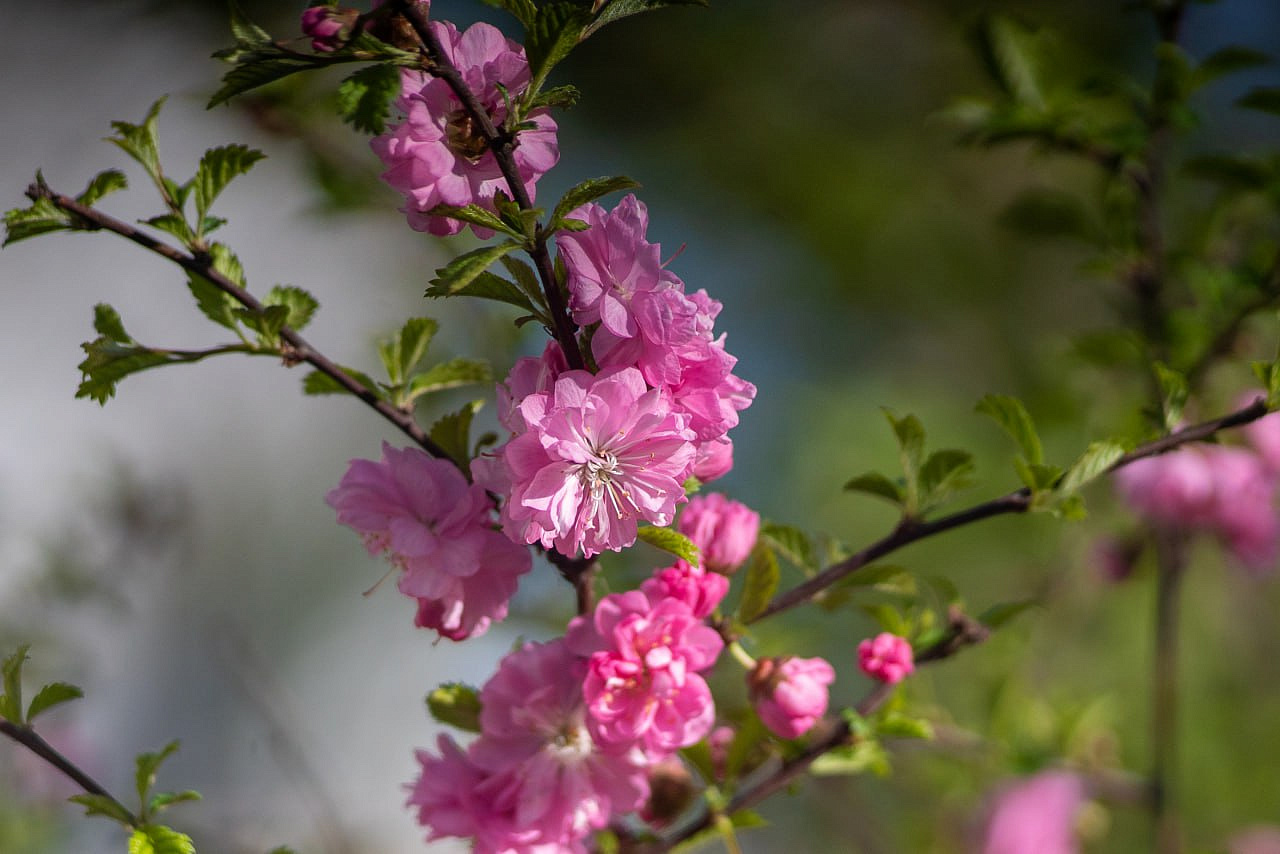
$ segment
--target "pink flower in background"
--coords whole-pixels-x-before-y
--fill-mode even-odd
[[[733,442],[726,437],[698,444],[693,470],[693,476],[703,483],[707,483],[717,479],[728,473],[733,468]]]
[[[337,511],[338,521],[358,531],[371,555],[385,554],[391,563],[403,570],[398,586],[402,592],[419,600],[417,623],[455,641],[484,632],[492,621],[503,619],[520,577],[532,567],[528,550],[514,544],[491,527],[492,504],[481,486],[469,484],[454,465],[413,448],[397,450],[384,443],[382,461],[352,460],[339,485],[328,493],[325,500]]]
[[[359,15],[358,10],[321,5],[308,7],[302,14],[300,23],[302,32],[312,38],[311,47],[318,52],[330,52],[338,49],[349,36],[351,28]]]
[[[688,605],[695,616],[701,619],[711,614],[727,594],[729,587],[729,579],[723,575],[705,570],[678,559],[673,566],[657,570],[653,576],[642,583],[641,589],[653,602],[666,597],[676,599]]]
[[[760,526],[760,515],[740,502],[734,501],[719,493],[710,493],[692,497],[680,516],[677,527],[699,547],[704,564],[714,572],[730,574],[744,563],[755,546]]]
[[[577,617],[570,625],[567,641],[575,653],[589,655],[589,667],[583,686],[592,732],[597,742],[622,749],[640,745],[651,760],[661,758],[702,739],[714,723],[714,703],[708,685],[698,673],[711,667],[724,646],[719,634],[701,622],[684,602],[669,598],[652,601],[641,590],[607,596],[597,606],[591,621]]]
[[[1280,827],[1272,825],[1256,825],[1237,832],[1227,842],[1227,854],[1280,854]]]
[[[401,94],[395,103],[406,118],[371,141],[371,147],[388,168],[381,177],[407,199],[404,211],[412,228],[438,235],[456,234],[463,226],[459,221],[426,213],[437,205],[464,206],[472,203],[493,211],[496,191],[511,193],[491,151],[446,80],[404,68],[401,73]],[[497,126],[506,119],[506,105],[501,88],[505,88],[513,99],[519,96],[531,81],[523,49],[490,24],[476,23],[461,34],[450,22],[429,23],[446,54]],[[534,198],[536,181],[559,160],[555,121],[544,111],[536,111],[527,118],[535,127],[520,132],[513,157],[526,191]],[[492,236],[488,230],[472,226],[478,237]]]
[[[519,413],[519,404],[531,394],[549,392],[553,389],[556,378],[568,370],[567,361],[558,343],[553,339],[548,341],[540,357],[526,357],[516,360],[506,380],[497,386],[497,405],[499,421],[513,433],[523,433],[529,428]]]
[[[610,816],[637,810],[649,795],[645,761],[639,751],[601,750],[588,732],[582,686],[586,662],[568,650],[563,640],[542,644],[527,644],[506,656],[481,692],[481,734],[465,753],[444,736],[439,741],[440,757],[420,750],[421,775],[412,788],[409,804],[419,808],[419,821],[432,828],[430,839],[446,836],[474,837],[476,852],[548,852],[581,851],[583,837],[606,824]]]
[[[1179,526],[1202,524],[1209,518],[1213,510],[1215,491],[1213,472],[1207,457],[1199,446],[1184,446],[1166,454],[1138,460],[1116,471],[1116,484],[1121,495],[1137,513],[1154,522]]]
[[[1280,474],[1280,413],[1273,413],[1244,425],[1241,429],[1247,441],[1259,454],[1270,471],[1275,474]],[[1257,391],[1246,395],[1238,401],[1238,407],[1243,408],[1251,404],[1260,397],[1265,398],[1265,392]]]
[[[683,482],[688,476],[695,454],[685,416],[674,412],[662,392],[648,389],[638,371],[627,369],[592,375],[584,371],[572,371],[559,375],[551,392],[528,394],[517,407],[528,430],[509,441],[499,452],[511,482],[510,495],[502,510],[505,530],[516,542],[538,542],[571,556],[580,551],[586,556],[627,547],[635,541],[640,520],[662,527],[671,523],[677,503],[684,500]]]
[[[1007,788],[997,796],[986,830],[982,854],[1076,854],[1080,850],[1074,829],[1076,816],[1086,800],[1085,785],[1078,775],[1061,771],[1047,771],[1023,780]]]
[[[735,730],[729,726],[720,726],[711,731],[707,739],[713,771],[716,780],[723,780],[727,774],[729,751],[735,737]]]
[[[862,640],[858,647],[859,666],[866,675],[891,685],[899,682],[914,671],[913,652],[910,643],[905,639],[892,633],[884,632],[871,639]]]
[[[796,738],[808,731],[825,714],[828,704],[828,686],[835,680],[835,671],[828,662],[821,658],[762,658],[748,677],[748,683],[753,704],[761,720],[771,732],[784,739]]]

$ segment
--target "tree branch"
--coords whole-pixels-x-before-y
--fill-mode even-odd
[[[0,719],[0,733],[22,745],[51,765],[90,794],[106,798],[113,802],[123,814],[128,815],[133,826],[137,826],[141,823],[136,815],[122,804],[103,787],[53,747],[29,726],[19,726],[9,721]]]

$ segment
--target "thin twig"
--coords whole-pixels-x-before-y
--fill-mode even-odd
[[[6,720],[0,720],[0,733],[22,745],[51,765],[91,795],[107,798],[118,808],[121,813],[128,816],[132,826],[140,826],[140,819],[109,792],[86,773],[54,748],[29,726],[20,726]]]

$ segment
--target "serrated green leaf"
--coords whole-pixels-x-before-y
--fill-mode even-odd
[[[433,424],[429,432],[429,437],[438,445],[460,466],[465,469],[470,464],[469,443],[470,425],[476,412],[483,406],[484,400],[476,400],[468,403],[456,412],[445,415]]]
[[[461,207],[445,205],[439,205],[428,210],[428,215],[445,217],[457,220],[493,231],[501,232],[519,238],[524,239],[523,232],[512,227],[505,222],[494,212],[475,204],[471,204]]]
[[[637,533],[638,539],[654,547],[672,554],[694,566],[700,565],[700,553],[698,547],[686,536],[671,528],[663,528],[645,525],[639,527]]]
[[[593,34],[601,28],[625,17],[646,12],[653,11],[670,6],[700,6],[705,7],[709,5],[709,0],[613,0],[607,3],[583,34],[584,39]]]
[[[265,157],[263,153],[242,144],[231,144],[207,150],[200,160],[194,182],[194,194],[197,222],[202,222],[215,199],[233,179],[248,172],[257,162]]]
[[[429,712],[436,721],[469,732],[479,733],[481,729],[480,724],[481,703],[477,690],[462,683],[446,683],[436,688],[428,695],[426,700]]]
[[[55,682],[43,686],[32,700],[27,711],[26,721],[30,723],[41,713],[59,704],[83,697],[83,691],[77,686],[61,682]]]
[[[29,207],[10,210],[6,212],[4,217],[6,233],[3,246],[44,234],[74,228],[68,215],[59,209],[48,199],[40,197]]]
[[[406,400],[410,402],[423,395],[443,390],[474,384],[489,383],[493,381],[492,369],[487,362],[458,357],[448,361],[434,365],[427,370],[412,377],[407,386]]]
[[[387,63],[363,68],[343,80],[337,89],[337,101],[338,111],[343,120],[359,131],[374,135],[384,132],[390,102],[400,91],[400,69]]]
[[[93,324],[95,331],[113,341],[124,344],[134,343],[132,338],[128,334],[117,311],[111,305],[100,303],[94,306],[94,319]]]
[[[1109,470],[1112,465],[1125,453],[1124,447],[1117,442],[1106,440],[1091,443],[1082,455],[1065,474],[1057,488],[1061,495],[1071,495]]]
[[[572,188],[562,197],[553,210],[552,219],[553,224],[565,217],[581,206],[611,193],[640,187],[638,183],[626,176],[614,176],[589,179],[579,183]]]
[[[537,276],[529,265],[520,259],[508,255],[501,258],[500,262],[512,277],[516,285],[528,298],[530,303],[545,311],[547,307],[545,296],[540,282]]]
[[[237,312],[241,305],[232,296],[204,277],[194,274],[189,274],[187,284],[196,301],[198,309],[210,320],[219,325],[232,330],[239,330],[239,321]]]
[[[180,742],[176,740],[171,742],[159,751],[154,753],[143,753],[138,755],[135,760],[135,781],[139,802],[146,804],[148,792],[155,783],[156,774],[161,764],[174,753],[178,750]]]
[[[972,455],[966,451],[955,449],[941,449],[930,454],[920,469],[919,477],[922,504],[926,508],[941,502],[951,493],[970,485],[968,478],[975,469]]]
[[[81,345],[87,356],[78,366],[83,378],[76,391],[75,398],[90,398],[104,405],[115,393],[117,383],[126,376],[173,362],[170,357],[144,347],[124,345],[104,336]]]
[[[1032,419],[1021,401],[1012,396],[989,394],[982,398],[976,406],[975,411],[990,417],[1015,441],[1027,462],[1034,465],[1043,462],[1043,450]]]
[[[567,109],[575,106],[580,99],[581,93],[574,85],[563,85],[543,90],[532,100],[529,106],[530,112],[539,109],[548,108],[556,108]]]
[[[912,718],[895,711],[886,713],[883,718],[876,723],[876,731],[879,736],[891,738],[909,738],[931,740],[935,737],[934,729],[928,720]]]
[[[136,830],[129,839],[128,854],[196,854],[195,846],[190,837],[166,827],[157,825],[148,825]]]
[[[155,815],[176,804],[202,800],[200,793],[192,789],[174,793],[161,793],[152,797],[148,804],[150,814]]]
[[[780,580],[780,570],[775,553],[765,545],[757,544],[748,563],[745,574],[745,579],[736,618],[743,623],[749,623],[765,610],[777,590]]]
[[[106,140],[116,145],[142,166],[149,176],[159,184],[161,178],[156,129],[158,115],[167,97],[163,96],[152,104],[142,122],[137,125],[121,121],[115,121],[111,124],[117,135]]]
[[[349,392],[335,380],[318,370],[306,374],[303,381],[303,389],[305,394],[310,395],[344,394]],[[343,371],[379,397],[383,396],[380,386],[373,379],[363,372],[344,366],[340,366]]]
[[[392,385],[401,385],[425,355],[427,348],[439,328],[438,321],[427,317],[410,318],[394,337],[380,347],[380,355]]]
[[[890,767],[888,756],[881,744],[875,740],[863,739],[850,746],[833,749],[818,757],[809,767],[810,773],[817,776],[854,775],[870,772],[882,777],[889,773]]]
[[[844,490],[863,493],[884,499],[898,506],[902,505],[906,499],[903,486],[884,475],[877,472],[868,472],[850,479],[844,486]]]
[[[84,806],[86,816],[102,815],[128,827],[133,825],[135,818],[126,809],[108,796],[92,794],[82,794],[69,797],[68,801]]]
[[[230,16],[230,29],[237,42],[249,46],[253,45],[262,46],[268,45],[272,42],[270,34],[247,17],[237,0],[229,0],[228,5]]]
[[[182,216],[174,213],[167,213],[149,218],[140,222],[170,234],[177,238],[185,245],[191,244],[194,240],[194,235],[186,221]]]
[[[526,30],[525,46],[531,78],[531,88],[538,91],[552,68],[567,56],[583,35],[583,31],[592,20],[590,10],[576,3],[563,0],[549,0],[538,6],[535,17]]]
[[[23,724],[22,709],[21,674],[23,664],[28,660],[29,644],[22,644],[9,656],[4,661],[0,668],[4,693],[0,697],[0,717],[19,725]]]
[[[233,315],[248,328],[255,332],[262,346],[270,348],[278,345],[280,329],[284,326],[290,314],[289,306],[279,305],[265,305],[259,310],[244,308],[237,308],[233,310]]]
[[[482,247],[463,254],[436,271],[436,277],[432,279],[426,295],[435,297],[453,295],[457,294],[474,282],[494,263],[500,258],[519,248],[519,244],[512,241],[506,241],[496,245]],[[499,282],[504,281],[495,276]]]
[[[1236,101],[1237,106],[1269,113],[1280,116],[1280,87],[1259,87],[1252,90]]]
[[[769,546],[789,562],[803,570],[816,571],[818,567],[808,535],[795,527],[766,521],[760,528],[760,536],[766,540]]]
[[[1267,64],[1271,61],[1271,57],[1265,53],[1242,46],[1228,46],[1217,51],[1204,59],[1195,69],[1193,75],[1194,86],[1199,87],[1226,75]]]
[[[127,187],[127,178],[120,170],[110,169],[99,173],[92,179],[86,188],[76,197],[76,201],[83,205],[91,207],[98,201],[110,193]]]
[[[542,309],[534,304],[515,284],[492,273],[485,271],[478,274],[467,284],[449,291],[435,285],[428,289],[425,295],[430,298],[437,298],[449,296],[465,296],[492,300],[519,307],[541,323],[550,326],[551,322]]]
[[[993,605],[978,616],[978,620],[988,628],[993,630],[1001,627],[1023,612],[1034,607],[1039,607],[1041,603],[1035,599],[1028,599]]]
[[[319,307],[319,301],[306,290],[295,286],[284,286],[276,285],[263,298],[263,304],[283,306],[287,309],[285,324],[296,331],[304,328],[310,321]]]
[[[246,288],[246,279],[243,267],[240,261],[233,251],[227,245],[220,243],[211,243],[207,250],[210,257],[212,268],[236,285],[242,288]]]
[[[237,63],[223,77],[220,86],[210,99],[207,109],[229,101],[235,96],[299,72],[330,65],[332,61],[326,58],[290,55],[268,45],[255,49],[238,48],[219,52],[215,56]]]

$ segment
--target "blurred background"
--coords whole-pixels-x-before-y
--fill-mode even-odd
[[[980,12],[1002,11],[1053,29],[1067,64],[1149,76],[1154,35],[1145,15],[1110,2],[961,2],[957,0],[737,0],[634,18],[587,41],[555,74],[583,90],[581,105],[560,116],[562,162],[538,187],[549,200],[586,176],[626,173],[643,183],[652,232],[685,282],[725,302],[717,325],[759,394],[735,433],[737,468],[717,486],[770,518],[861,545],[885,533],[896,520],[891,507],[840,490],[847,478],[873,468],[895,472],[897,450],[878,407],[920,415],[935,447],[966,447],[979,461],[972,502],[1014,489],[1011,446],[972,406],[986,392],[1021,395],[1041,427],[1049,458],[1066,462],[1091,439],[1131,429],[1146,390],[1141,379],[1099,370],[1075,357],[1074,337],[1116,324],[1117,284],[1091,270],[1089,249],[1029,239],[1001,224],[1003,210],[1029,186],[1095,190],[1091,170],[1022,145],[987,151],[961,147],[941,113],[958,96],[991,93],[968,36]],[[53,235],[0,252],[4,403],[0,424],[0,650],[33,642],[28,685],[63,679],[83,686],[87,699],[48,714],[45,736],[115,792],[131,789],[133,755],[181,738],[183,748],[160,772],[161,789],[199,789],[205,800],[168,816],[206,851],[392,852],[424,850],[421,830],[402,806],[416,748],[435,743],[422,696],[442,680],[482,681],[516,638],[550,639],[572,612],[572,592],[544,565],[525,581],[509,621],[462,645],[413,629],[413,605],[388,586],[362,598],[384,572],[322,501],[353,457],[377,457],[381,440],[403,441],[354,400],[303,397],[300,371],[236,357],[129,377],[106,408],[73,397],[94,302],[112,303],[140,341],[182,348],[218,344],[174,267],[106,235]],[[0,59],[0,203],[13,209],[38,168],[56,190],[76,192],[102,168],[125,168],[134,187],[103,204],[125,220],[158,212],[145,180],[104,137],[115,119],[137,122],[161,94],[160,142],[167,173],[188,176],[205,148],[238,140],[269,156],[219,200],[224,232],[258,293],[277,283],[306,286],[323,305],[306,336],[334,360],[372,371],[376,340],[416,313],[443,320],[431,355],[489,357],[498,373],[543,343],[500,308],[462,301],[423,304],[433,269],[469,242],[442,244],[408,230],[364,140],[332,118],[323,80],[290,82],[227,108],[203,109],[224,68],[208,55],[231,42],[220,3],[53,1],[6,6],[6,47]],[[893,558],[916,574],[950,578],[971,610],[1036,595],[1045,603],[979,648],[918,675],[908,693],[939,724],[939,742],[895,750],[893,777],[820,778],[763,808],[772,826],[743,836],[745,850],[924,852],[973,851],[992,795],[1008,778],[1062,761],[1123,775],[1147,770],[1152,579],[1144,565],[1120,584],[1093,557],[1098,542],[1133,529],[1102,486],[1090,492],[1090,519],[1000,518],[916,546]],[[1277,583],[1238,572],[1207,542],[1196,550],[1183,617],[1181,798],[1193,851],[1220,851],[1242,826],[1280,822]],[[0,744],[0,853],[121,851],[120,830],[61,802],[72,790],[11,744]],[[834,701],[853,704],[871,687],[856,669],[855,644],[876,629],[859,611],[809,609],[760,627],[758,652],[828,656],[839,672]],[[1207,88],[1194,102],[1203,120],[1181,145],[1196,150],[1266,151],[1280,143],[1280,119],[1230,109],[1248,83],[1276,82],[1274,66]],[[1268,0],[1192,6],[1184,46],[1197,58],[1228,42],[1266,50],[1280,46],[1280,6]],[[1090,852],[1143,850],[1146,819],[1138,809],[1098,802],[1081,819]],[[296,33],[300,2],[245,2],[249,16],[282,39]],[[1222,368],[1200,415],[1222,412],[1251,381],[1245,361]],[[434,0],[432,17],[510,23],[477,3]],[[1241,350],[1274,351],[1275,328],[1260,324]],[[612,564],[605,581],[617,587],[650,566]],[[1173,198],[1171,218],[1202,200],[1194,187]],[[486,391],[470,389],[423,415],[430,418]]]

